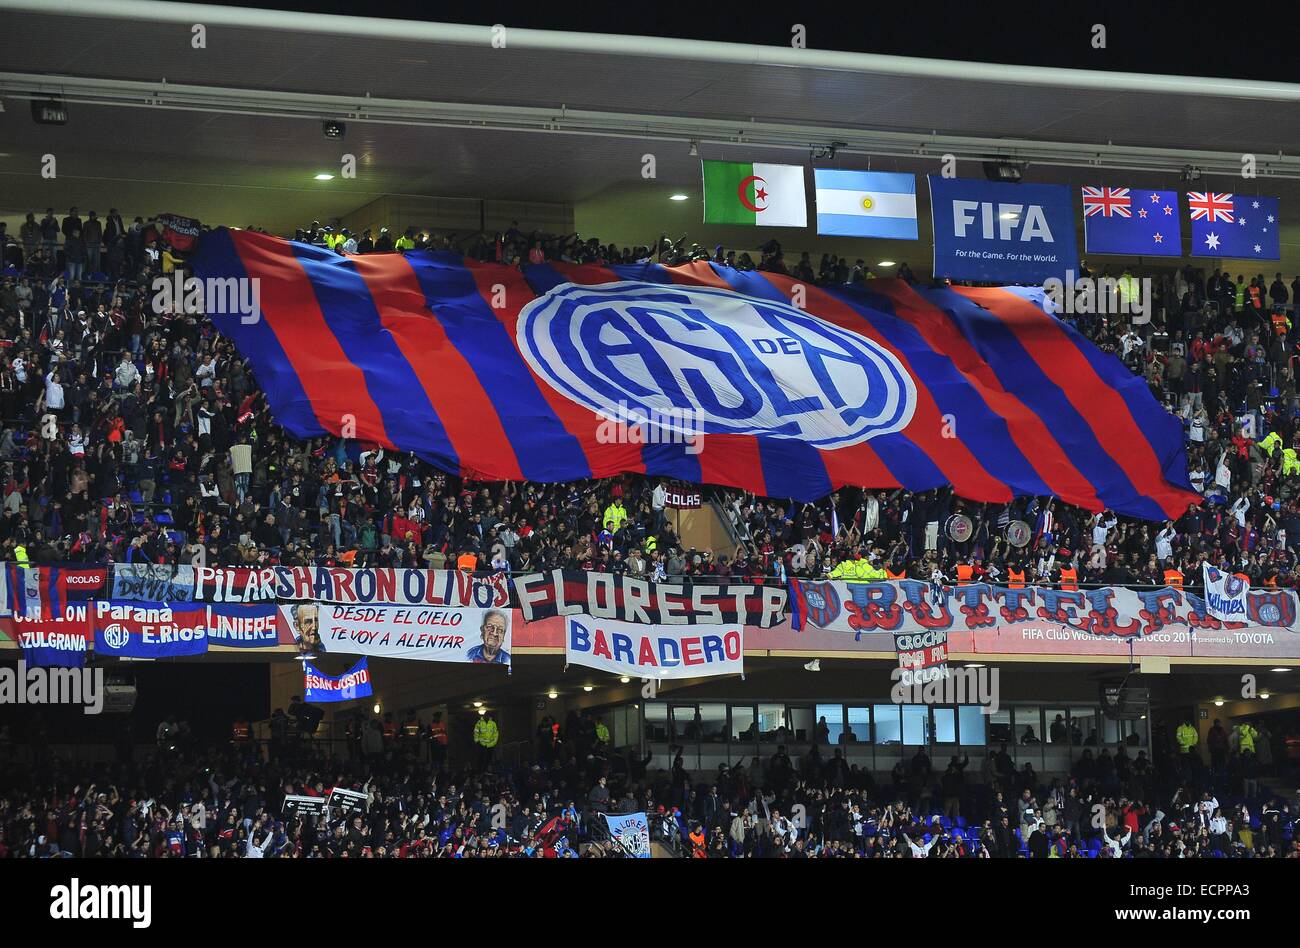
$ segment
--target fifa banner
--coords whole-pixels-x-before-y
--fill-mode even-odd
[[[583,615],[567,617],[565,621],[565,646],[566,662],[620,675],[654,679],[686,679],[728,674],[743,674],[743,625],[703,625],[664,627],[600,619]]]
[[[205,233],[191,262],[199,277],[262,279],[257,319],[228,318],[222,325],[263,386],[274,420],[293,436],[344,435],[416,455],[444,471],[481,480],[568,482],[632,472],[686,483],[727,485],[767,497],[813,502],[846,485],[923,491],[949,485],[973,501],[1004,503],[1015,495],[1034,494],[1150,520],[1174,519],[1200,498],[1188,483],[1182,425],[1153,398],[1145,382],[1042,307],[1042,279],[1078,266],[1069,188],[931,179],[940,261],[976,280],[1034,281],[1039,300],[1016,288],[919,287],[897,279],[821,288],[782,274],[739,270],[711,262],[598,266],[551,262],[518,268],[429,251],[342,257],[328,250],[253,232],[219,228]],[[314,601],[365,601],[363,597],[313,595]]]
[[[848,634],[859,640],[870,633],[921,634],[932,631],[968,635],[976,648],[983,636],[994,637],[1004,627],[1046,626],[1071,632],[1073,637],[1137,641],[1160,637],[1179,630],[1195,644],[1198,633],[1211,642],[1219,630],[1251,630],[1251,639],[1258,633],[1261,645],[1271,644],[1272,635],[1259,634],[1266,630],[1278,630],[1290,636],[1299,633],[1296,595],[1289,591],[1243,591],[1246,606],[1238,621],[1225,622],[1212,615],[1205,599],[1188,591],[1168,587],[1146,590],[1117,587],[1077,590],[1032,587],[1015,589],[978,583],[953,588],[916,580],[869,583],[791,580],[791,627],[796,633],[813,628]],[[1061,643],[1057,651],[1067,652],[1069,638],[1052,637]],[[926,647],[923,639],[906,643]]]
[[[525,622],[556,616],[588,615],[599,619],[658,625],[750,625],[768,628],[782,621],[786,610],[787,594],[785,588],[745,583],[714,584],[699,582],[688,585],[673,583],[658,583],[607,573],[554,570],[550,572],[520,575],[514,578],[515,594]]]
[[[648,818],[645,812],[617,815],[603,814],[611,839],[618,844],[630,858],[651,858]]]
[[[206,606],[182,603],[170,604],[151,604],[98,599],[93,605],[95,653],[114,656],[149,659],[182,657],[206,654],[208,648],[208,615]]]
[[[243,603],[293,601],[494,607],[505,607],[509,601],[508,578],[503,574],[480,577],[456,570],[398,569],[362,569],[346,567],[280,566],[262,568],[174,566],[150,564],[117,564],[113,571],[110,597],[115,599],[157,602],[186,602]]]
[[[1064,279],[1067,270],[1079,270],[1072,191],[1064,185],[995,182],[930,175],[929,181],[934,242],[934,276],[953,279],[1000,283],[1041,284],[1048,278]]]
[[[275,648],[279,643],[277,605],[273,602],[237,604],[213,603],[207,605],[208,621],[208,638],[210,646],[247,649],[256,648]]]
[[[1212,616],[1226,622],[1241,622],[1247,615],[1247,604],[1250,588],[1248,580],[1234,574],[1224,572],[1205,562],[1203,569],[1206,611]]]
[[[281,626],[290,633],[302,654],[334,653],[426,661],[510,665],[511,609],[415,606],[378,604],[366,606],[323,603],[300,603],[279,606]]]
[[[304,701],[310,703],[327,703],[348,701],[372,696],[372,685],[367,659],[363,657],[360,661],[344,674],[337,676],[326,675],[310,662],[304,662]]]

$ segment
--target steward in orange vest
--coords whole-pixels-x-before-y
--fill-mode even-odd
[[[1164,571],[1164,582],[1166,586],[1182,590],[1185,582],[1182,572],[1176,569],[1169,569]]]
[[[1060,588],[1063,590],[1077,590],[1077,569],[1066,567],[1060,567]]]
[[[1026,575],[1024,570],[1015,570],[1008,567],[1007,573],[1008,577],[1008,588],[1022,589],[1026,587],[1025,579]]]

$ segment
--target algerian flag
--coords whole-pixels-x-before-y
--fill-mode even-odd
[[[704,223],[803,227],[807,225],[804,173],[802,166],[704,160]]]

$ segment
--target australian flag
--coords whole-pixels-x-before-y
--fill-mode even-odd
[[[1086,253],[1181,257],[1181,233],[1177,192],[1105,187],[1082,187]]]
[[[1212,192],[1188,192],[1188,198],[1192,231],[1192,256],[1245,259],[1280,260],[1280,234],[1279,201],[1276,197]]]

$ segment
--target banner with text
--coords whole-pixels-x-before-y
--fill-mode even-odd
[[[739,625],[701,625],[668,627],[630,623],[581,615],[566,617],[566,662],[605,671],[611,674],[656,679],[683,679],[729,674],[743,674],[743,627]]]
[[[1048,278],[1064,279],[1067,269],[1079,269],[1072,190],[1064,185],[995,182],[930,175],[929,181],[934,239],[934,276],[960,280],[1015,284],[1041,284]]]
[[[304,701],[311,703],[328,703],[348,701],[372,696],[372,686],[367,657],[363,657],[351,669],[339,676],[330,676],[323,673],[311,662],[304,662]]]
[[[1009,629],[1036,623],[1099,639],[1140,641],[1183,630],[1193,643],[1200,637],[1208,644],[1221,645],[1222,631],[1246,630],[1260,638],[1260,644],[1273,645],[1274,631],[1290,643],[1300,644],[1296,595],[1289,590],[1247,591],[1240,621],[1224,622],[1210,613],[1205,599],[1189,591],[1169,587],[1144,590],[1115,587],[1080,590],[1064,590],[1040,587],[1013,589],[983,583],[941,588],[919,580],[867,583],[791,581],[791,626],[793,630],[820,629],[860,637],[873,633],[922,633],[933,630],[953,635],[970,633],[975,644]]]
[[[526,622],[553,616],[587,615],[602,619],[616,619],[628,622],[659,625],[735,624],[771,627],[783,619],[788,601],[785,588],[744,583],[660,583],[607,573],[554,570],[546,573],[527,574],[515,577],[514,584],[519,607]]]
[[[1206,563],[1203,566],[1203,574],[1206,610],[1212,616],[1226,622],[1241,622],[1247,615],[1247,604],[1250,588],[1248,580],[1234,574],[1224,572]]]
[[[202,601],[218,603],[274,602],[278,600],[353,603],[379,603],[442,606],[503,607],[509,603],[508,579],[505,575],[475,576],[458,570],[445,570],[300,566],[277,566],[264,568],[172,566],[152,564],[118,564],[114,567],[111,598],[153,602]]]
[[[630,858],[651,858],[648,817],[644,812],[617,815],[603,814],[611,839],[620,846]]]
[[[368,606],[322,603],[301,603],[279,607],[281,625],[298,645],[302,654],[337,653],[429,661],[510,665],[511,610],[378,604]]]
[[[93,603],[95,653],[120,657],[158,659],[206,654],[208,647],[207,629],[208,619],[206,606],[180,603],[174,605],[100,600]]]
[[[280,644],[277,619],[278,611],[275,602],[241,604],[215,603],[207,605],[209,645],[236,648],[272,648]]]

